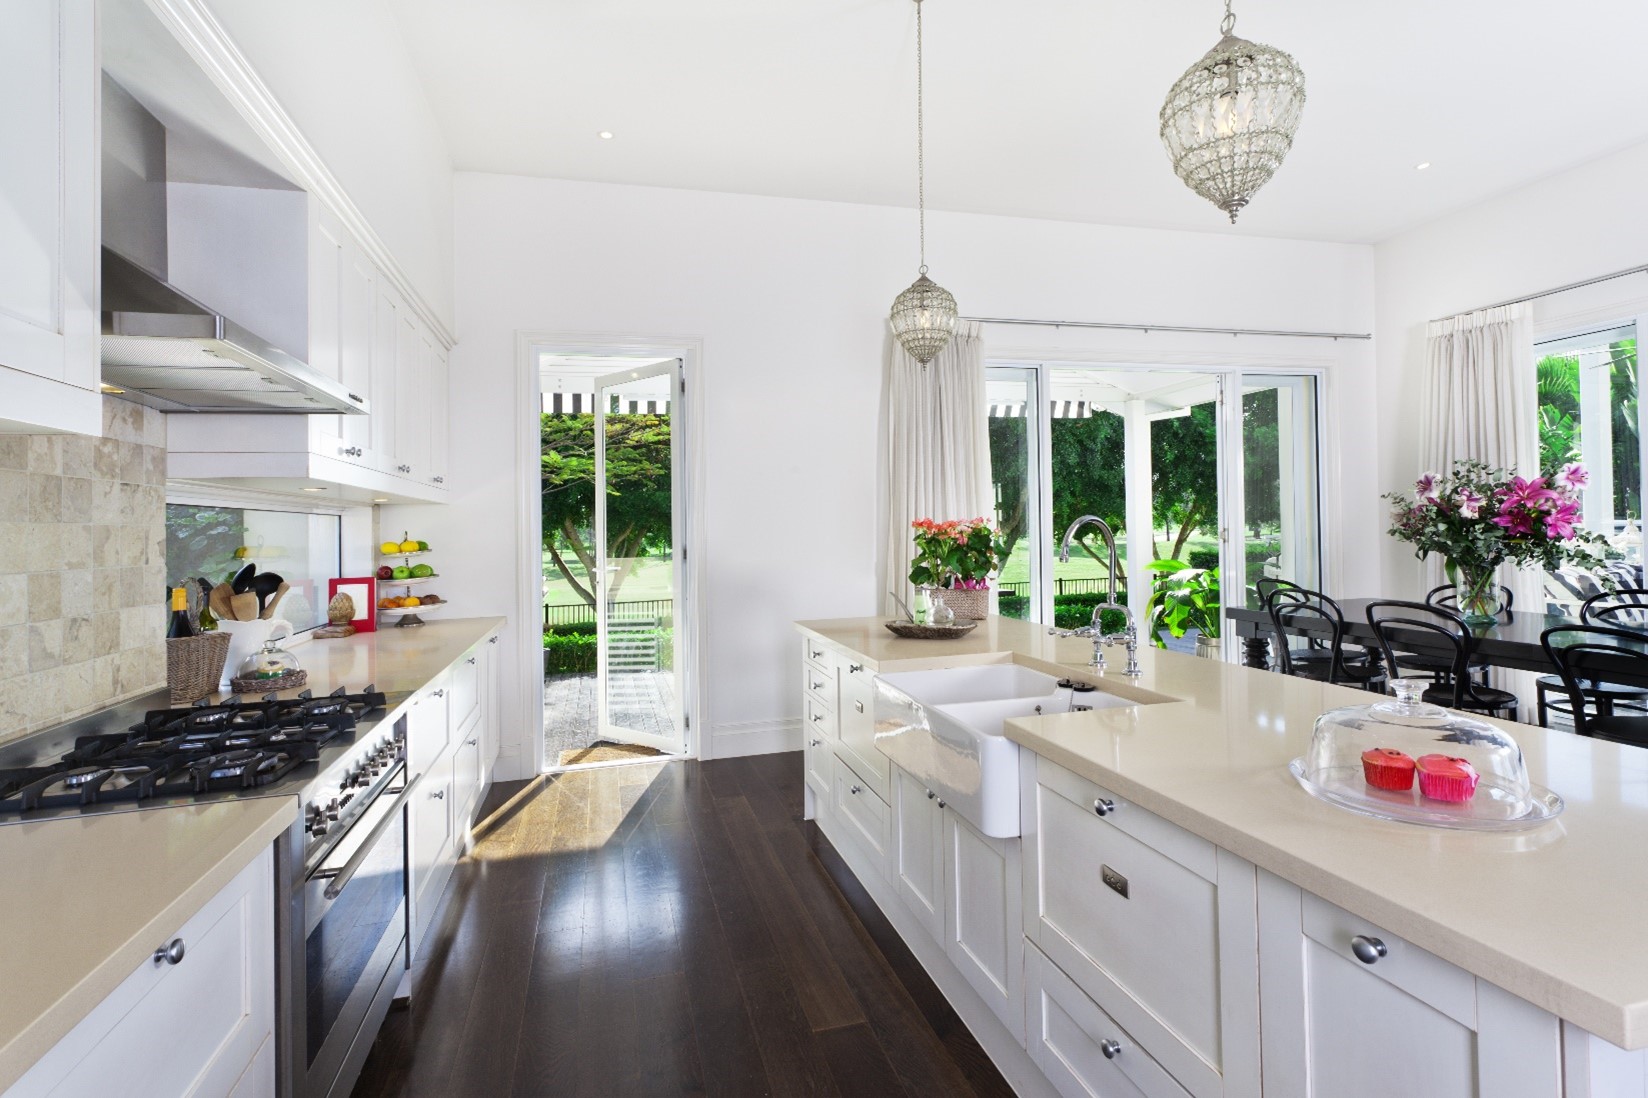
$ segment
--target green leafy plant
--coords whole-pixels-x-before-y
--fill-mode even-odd
[[[988,577],[998,572],[1005,555],[1005,543],[985,518],[939,522],[929,519],[917,519],[912,524],[916,552],[909,575],[910,582],[917,586],[975,589],[988,587]]]
[[[1192,629],[1211,639],[1218,639],[1221,629],[1221,603],[1218,568],[1197,568],[1177,559],[1158,559],[1145,566],[1156,574],[1148,604],[1150,634],[1157,647],[1166,647],[1160,632],[1165,629],[1174,638],[1182,637]]]

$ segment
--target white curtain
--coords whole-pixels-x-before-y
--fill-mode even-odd
[[[1435,321],[1427,327],[1428,379],[1421,451],[1424,469],[1446,474],[1456,460],[1475,459],[1525,477],[1538,476],[1537,383],[1533,357],[1532,307],[1519,303]],[[1515,609],[1543,612],[1543,577],[1535,570],[1503,568],[1500,580],[1513,590]],[[1442,582],[1442,563],[1433,556],[1426,564],[1425,580],[1431,587]]]
[[[1539,475],[1537,382],[1534,361],[1531,305],[1519,303],[1431,322],[1427,330],[1428,374],[1420,456],[1424,469],[1446,474],[1456,460],[1475,459],[1525,477]],[[1504,566],[1497,578],[1512,591],[1514,611],[1544,613],[1544,578],[1538,570]],[[1522,709],[1517,718],[1530,724],[1535,720],[1533,674],[1496,670],[1496,682],[1519,695]],[[1433,556],[1424,563],[1423,578],[1427,590],[1445,581],[1441,560]]]
[[[994,516],[982,339],[977,325],[961,323],[949,344],[924,367],[892,339],[888,375],[888,444],[889,470],[885,590],[895,591],[908,601],[914,593],[908,579],[913,552],[911,523],[920,517],[944,521]],[[883,597],[886,614],[900,613],[891,599]]]

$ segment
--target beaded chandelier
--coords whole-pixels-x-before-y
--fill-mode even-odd
[[[958,318],[958,308],[954,296],[927,277],[925,255],[924,164],[922,21],[921,0],[914,0],[916,7],[916,23],[918,154],[918,204],[920,232],[920,263],[918,279],[896,297],[891,310],[890,323],[895,337],[903,348],[923,366],[930,362],[952,338]]]
[[[1239,212],[1278,169],[1290,149],[1301,118],[1305,97],[1304,74],[1292,57],[1285,52],[1231,35],[1236,19],[1227,0],[1219,43],[1184,73],[1170,91],[1160,111],[1160,134],[1176,175],[1195,192],[1227,212],[1233,224]]]

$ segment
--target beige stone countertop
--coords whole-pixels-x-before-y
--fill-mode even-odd
[[[0,865],[5,866],[6,884],[0,892],[0,972],[5,973],[0,1003],[0,1092],[16,1081],[295,820],[297,812],[295,797],[279,797],[57,819],[0,826]]]
[[[1010,721],[1008,738],[1217,844],[1626,1049],[1648,1048],[1648,942],[1643,929],[1648,903],[1648,751],[1526,725],[1500,722],[1522,745],[1531,780],[1562,795],[1567,810],[1553,822],[1519,833],[1451,831],[1364,818],[1306,795],[1286,767],[1305,751],[1316,717],[1328,709],[1372,702],[1368,693],[1149,648],[1140,649],[1141,678],[1122,677],[1122,648],[1108,650],[1111,671],[1084,675],[1092,644],[1084,639],[1049,637],[1044,626],[993,617],[966,637],[951,641],[904,641],[887,632],[882,618],[800,622],[797,628],[883,672],[1006,661],[1085,678],[1147,704]]]
[[[342,686],[356,692],[371,683],[389,697],[390,719],[399,704],[458,660],[470,648],[506,623],[503,616],[431,620],[421,627],[401,628],[392,626],[340,639],[302,639],[288,648],[308,675],[307,688],[319,696]]]

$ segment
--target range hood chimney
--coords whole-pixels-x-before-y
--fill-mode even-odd
[[[368,401],[170,283],[165,128],[145,107],[105,74],[103,80],[103,137],[102,374],[105,385],[120,389],[130,398],[169,413],[365,414]]]

